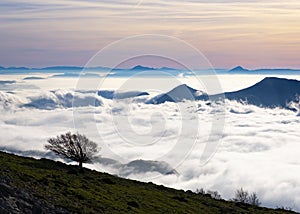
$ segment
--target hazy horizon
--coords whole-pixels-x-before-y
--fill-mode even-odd
[[[258,70],[300,70],[300,66],[299,68],[279,67],[260,67],[252,69],[250,69],[241,65],[237,65],[232,67],[226,68],[219,67],[209,68],[191,68],[194,70],[207,70],[211,69],[220,70],[231,70],[240,67],[247,70],[251,71]],[[84,67],[86,66],[72,65],[65,65],[61,64],[57,65],[48,65],[40,67],[20,66],[11,65],[9,66],[4,66],[0,64],[0,68],[8,69],[12,68],[21,69],[19,68],[34,69],[42,69],[59,67],[64,68],[73,68],[71,67],[78,68],[86,68]],[[154,67],[150,65],[142,64],[136,64],[129,67],[119,67],[113,68],[100,65],[92,67],[86,67],[87,68],[97,68],[97,67],[101,68],[118,69],[129,70],[134,68],[138,66],[141,66],[147,68],[156,69],[160,69],[167,68],[176,69],[180,70],[180,68],[164,66],[158,67]]]

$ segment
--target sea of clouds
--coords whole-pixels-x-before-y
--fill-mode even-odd
[[[159,105],[144,104],[152,95],[122,100],[112,100],[97,96],[97,90],[79,91],[72,89],[71,84],[63,84],[66,80],[56,80],[58,84],[44,80],[21,81],[21,78],[15,82],[1,82],[0,87],[0,127],[1,131],[0,142],[0,150],[37,158],[45,157],[67,162],[44,150],[48,138],[70,131],[80,131],[99,144],[102,149],[93,164],[85,164],[90,168],[118,175],[123,177],[161,184],[174,188],[194,191],[201,188],[209,190],[216,190],[226,199],[232,198],[236,189],[242,187],[248,191],[257,193],[263,205],[270,207],[285,206],[300,211],[300,161],[299,157],[300,145],[300,135],[299,130],[300,120],[299,113],[282,109],[266,109],[231,101],[216,104],[204,101],[186,102],[182,104],[166,103]],[[210,142],[213,146],[209,154],[209,161],[202,160],[205,149]],[[76,107],[72,108],[73,99],[78,101]],[[220,128],[214,130],[215,125]]]

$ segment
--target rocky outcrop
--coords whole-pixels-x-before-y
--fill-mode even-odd
[[[23,190],[16,188],[11,185],[10,185],[8,181],[0,178],[0,213],[3,214],[50,214],[59,213],[66,214],[70,213],[62,208],[56,207],[52,205],[47,204],[40,200],[34,197],[29,193]]]

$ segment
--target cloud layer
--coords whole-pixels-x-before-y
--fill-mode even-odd
[[[229,199],[234,196],[234,191],[240,187],[257,193],[264,206],[287,206],[299,211],[300,197],[300,176],[299,143],[300,135],[298,129],[300,122],[300,117],[295,112],[281,109],[266,109],[248,105],[244,105],[235,101],[225,101],[225,122],[222,133],[214,132],[213,121],[221,111],[218,105],[208,105],[206,101],[187,102],[183,105],[176,103],[166,103],[159,105],[144,104],[144,100],[139,98],[120,100],[113,100],[102,98],[100,106],[82,105],[74,109],[69,108],[70,100],[74,93],[68,90],[49,90],[41,89],[33,95],[32,89],[23,89],[19,88],[10,93],[1,90],[0,97],[1,110],[0,128],[3,133],[0,137],[0,149],[28,156],[55,158],[51,153],[46,153],[44,146],[48,138],[69,131],[81,131],[98,144],[102,149],[99,157],[94,164],[86,165],[91,168],[130,178],[153,182],[180,189],[188,189],[195,190],[201,188],[219,191],[224,198]],[[205,165],[202,161],[201,157],[209,139],[217,139],[221,133],[221,141],[217,142],[218,148],[211,152],[215,155]],[[29,108],[20,104],[30,101],[40,105],[41,97],[53,100],[61,104],[48,108]],[[93,92],[82,92],[78,95],[82,101],[90,101]],[[195,124],[198,136],[195,141]],[[74,114],[77,119],[74,124]],[[182,156],[183,150],[187,154]]]

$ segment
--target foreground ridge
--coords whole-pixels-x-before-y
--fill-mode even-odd
[[[149,183],[145,183],[126,179],[86,169],[80,173],[77,167],[45,159],[38,160],[31,158],[20,157],[15,155],[0,152],[0,163],[2,167],[0,169],[0,213],[126,213],[130,212],[135,213],[213,213],[294,213],[290,211],[277,210],[259,207],[222,200],[213,199],[209,195],[197,194],[190,191],[177,190]]]

